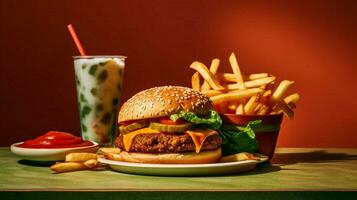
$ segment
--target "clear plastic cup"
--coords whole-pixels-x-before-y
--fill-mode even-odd
[[[98,143],[102,146],[112,146],[117,132],[117,120],[118,106],[121,94],[123,76],[124,74],[125,56],[74,56],[75,79],[76,79],[77,96],[80,118],[81,135],[84,140],[90,140]]]

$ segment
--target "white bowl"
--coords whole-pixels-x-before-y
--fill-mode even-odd
[[[33,148],[27,148],[19,147],[18,145],[22,144],[23,142],[12,144],[10,148],[12,152],[13,153],[21,158],[26,160],[39,161],[63,161],[65,160],[65,156],[69,153],[77,152],[96,153],[99,148],[98,143],[97,143],[90,141],[94,144],[90,146],[79,147],[65,148],[43,148],[39,149]]]

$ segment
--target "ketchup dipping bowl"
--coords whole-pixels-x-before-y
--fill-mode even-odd
[[[269,157],[269,161],[273,157],[276,146],[276,144],[278,137],[281,123],[283,118],[283,114],[256,115],[246,115],[228,114],[224,114],[220,113],[221,117],[223,121],[223,124],[232,125],[242,126],[246,126],[250,121],[261,120],[262,122],[261,126],[255,130],[254,129],[255,135],[259,145],[258,152],[265,155]]]
[[[98,144],[95,142],[90,141],[94,144],[93,145],[87,146],[78,147],[58,148],[24,148],[19,146],[24,142],[21,142],[13,144],[12,144],[10,148],[12,152],[13,153],[21,158],[26,160],[37,161],[64,161],[67,154],[75,152],[82,153],[96,153],[99,148]]]

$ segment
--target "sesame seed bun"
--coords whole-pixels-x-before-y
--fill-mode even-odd
[[[218,162],[221,157],[221,147],[216,150],[208,151],[203,151],[198,154],[194,152],[178,153],[171,153],[155,154],[145,153],[127,152],[123,151],[117,154],[106,153],[104,154],[105,158],[112,160],[128,162],[141,163],[167,164],[197,164],[210,163],[214,163]]]
[[[148,89],[140,92],[136,94],[127,101],[123,105],[120,110],[118,118],[119,123],[127,121],[152,118],[163,117],[183,111],[188,111],[193,112],[199,115],[206,115],[210,109],[213,109],[213,104],[209,97],[205,95],[198,91],[194,90],[190,88],[178,86],[162,86]]]

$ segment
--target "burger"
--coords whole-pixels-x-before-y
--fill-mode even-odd
[[[128,162],[145,163],[174,164],[188,164],[211,163],[217,162],[221,158],[222,152],[221,148],[222,140],[218,130],[223,123],[219,115],[213,108],[213,104],[209,97],[195,90],[186,87],[176,86],[163,86],[152,88],[139,92],[122,105],[118,117],[119,133],[115,141],[115,146],[121,149],[120,153],[113,155],[112,159]]]
[[[119,112],[118,119],[119,133],[115,141],[116,150],[115,153],[103,153],[107,159],[120,161],[140,163],[175,164],[191,164],[214,163],[219,161],[222,155],[224,156],[241,152],[247,152],[254,153],[258,148],[258,144],[255,137],[254,129],[259,128],[261,121],[251,121],[245,127],[229,125],[223,125],[219,113],[214,110],[213,104],[209,97],[200,92],[187,87],[175,86],[163,86],[147,89],[136,94],[123,104]]]

